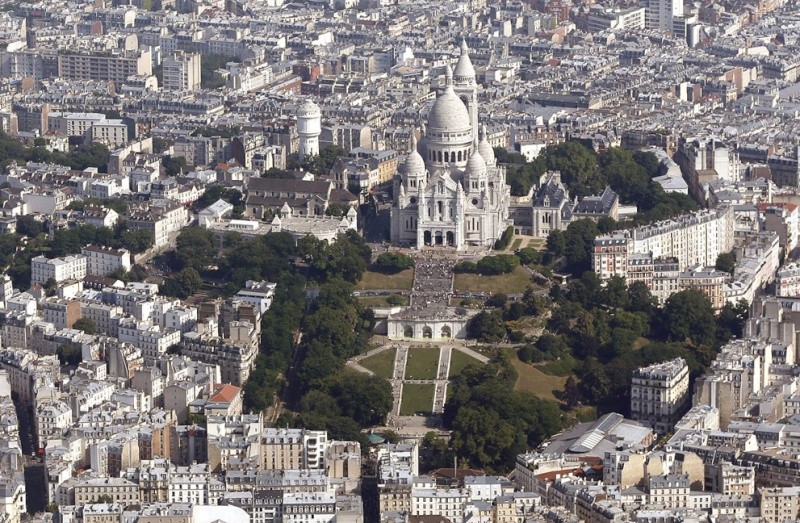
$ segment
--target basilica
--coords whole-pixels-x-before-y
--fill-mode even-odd
[[[447,246],[462,249],[468,246],[487,247],[492,245],[512,223],[509,217],[510,188],[506,183],[504,169],[497,165],[493,150],[487,139],[485,128],[479,128],[477,104],[477,85],[475,71],[471,62],[467,46],[463,42],[460,56],[454,70],[447,66],[444,89],[434,103],[428,116],[427,125],[419,144],[412,132],[410,152],[398,169],[394,182],[395,202],[391,210],[391,239],[394,244],[422,247],[427,246]]]

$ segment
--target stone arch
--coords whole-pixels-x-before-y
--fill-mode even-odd
[[[414,336],[414,330],[412,326],[410,325],[405,325],[404,328],[403,337],[408,338],[413,338]]]
[[[432,337],[432,330],[430,326],[424,326],[422,332],[422,337],[427,339],[431,339]]]
[[[441,328],[441,337],[444,338],[451,338],[452,334],[451,332],[451,328],[446,325]]]

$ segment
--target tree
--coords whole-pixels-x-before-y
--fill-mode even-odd
[[[82,352],[80,348],[78,348],[71,344],[67,343],[60,344],[57,349],[56,354],[62,366],[64,365],[77,366],[82,360]]]
[[[467,325],[467,337],[487,342],[496,342],[501,341],[504,337],[506,332],[501,313],[500,311],[482,311],[470,320]]]
[[[526,247],[518,250],[516,254],[519,258],[521,263],[525,265],[537,264],[541,263],[541,255],[539,251],[532,247]]]
[[[163,161],[163,166],[167,177],[173,177],[179,174],[186,169],[187,165],[187,161],[185,157],[181,156],[172,156],[168,157],[165,157]]]
[[[388,381],[376,376],[369,376],[356,372],[347,370],[332,378],[326,387],[328,395],[336,400],[341,412],[350,417],[362,427],[368,427],[380,424],[384,422],[393,405],[392,388]]]
[[[405,300],[401,294],[391,294],[387,299],[387,304],[395,306],[404,304]]]
[[[514,235],[514,230],[513,226],[509,225],[502,234],[500,238],[497,239],[494,245],[494,250],[504,250],[509,246]]]
[[[566,381],[563,390],[554,392],[554,395],[560,400],[564,402],[566,406],[570,409],[580,406],[582,399],[580,388],[573,375],[570,375]]]
[[[546,247],[548,251],[557,257],[563,256],[566,251],[566,236],[564,231],[556,229],[550,231],[546,240]]]
[[[218,54],[201,54],[201,87],[204,89],[215,89],[225,86],[225,79],[216,74],[217,70],[225,68],[228,62],[239,62],[235,57]]]
[[[192,267],[186,267],[177,273],[174,277],[167,279],[163,287],[163,293],[169,296],[173,296],[184,300],[199,290],[202,285],[202,280],[197,270]]]
[[[483,275],[496,275],[510,273],[514,271],[519,265],[519,258],[514,255],[502,254],[491,256],[486,256],[478,261],[476,265],[476,271]]]
[[[165,151],[168,147],[167,141],[162,138],[158,137],[153,137],[152,140],[153,154],[160,154]]]
[[[646,284],[640,281],[632,282],[628,287],[628,311],[645,313],[649,320],[654,314],[656,307],[656,301]]]
[[[382,272],[394,274],[410,268],[414,266],[414,259],[407,255],[397,252],[384,252],[379,255],[376,260],[376,267]]]
[[[31,237],[37,236],[43,232],[43,224],[32,215],[23,215],[17,216],[16,223],[16,232],[21,235]]]
[[[182,268],[191,267],[197,270],[201,270],[213,264],[218,252],[218,241],[213,232],[207,229],[199,227],[191,227],[184,230],[178,235],[175,256],[177,263],[177,268]]]
[[[508,300],[508,295],[501,293],[497,293],[492,295],[488,300],[487,298],[485,305],[488,307],[503,308]]]
[[[736,261],[735,256],[731,253],[720,253],[717,257],[715,267],[717,270],[728,273],[733,274],[736,265]]]
[[[730,303],[726,303],[720,311],[717,320],[718,326],[717,335],[717,339],[720,344],[724,344],[732,337],[740,337],[743,335],[744,327],[749,314],[749,305],[747,301],[742,299],[734,305]]]
[[[581,219],[570,223],[565,234],[565,249],[564,254],[566,259],[567,269],[574,275],[579,275],[586,271],[591,269],[591,258],[594,247],[594,241],[598,234],[597,226],[595,222],[589,219]]]
[[[689,339],[698,344],[709,344],[713,341],[716,330],[716,322],[712,305],[707,296],[699,290],[689,289],[674,294],[668,298],[661,312],[662,327],[668,341],[683,341]]]
[[[95,322],[90,318],[86,317],[82,317],[74,322],[72,328],[83,331],[86,334],[92,335],[97,333],[97,328]]]

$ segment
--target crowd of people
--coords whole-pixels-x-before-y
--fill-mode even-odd
[[[424,251],[415,257],[414,281],[412,289],[411,302],[412,306],[442,305],[446,306],[452,293],[452,286],[453,268],[456,260],[443,254],[429,251]]]

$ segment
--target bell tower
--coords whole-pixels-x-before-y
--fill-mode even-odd
[[[478,111],[476,74],[469,55],[469,49],[465,40],[462,39],[460,56],[453,71],[453,88],[455,92],[467,108],[470,118],[473,133],[472,140],[478,140]]]

